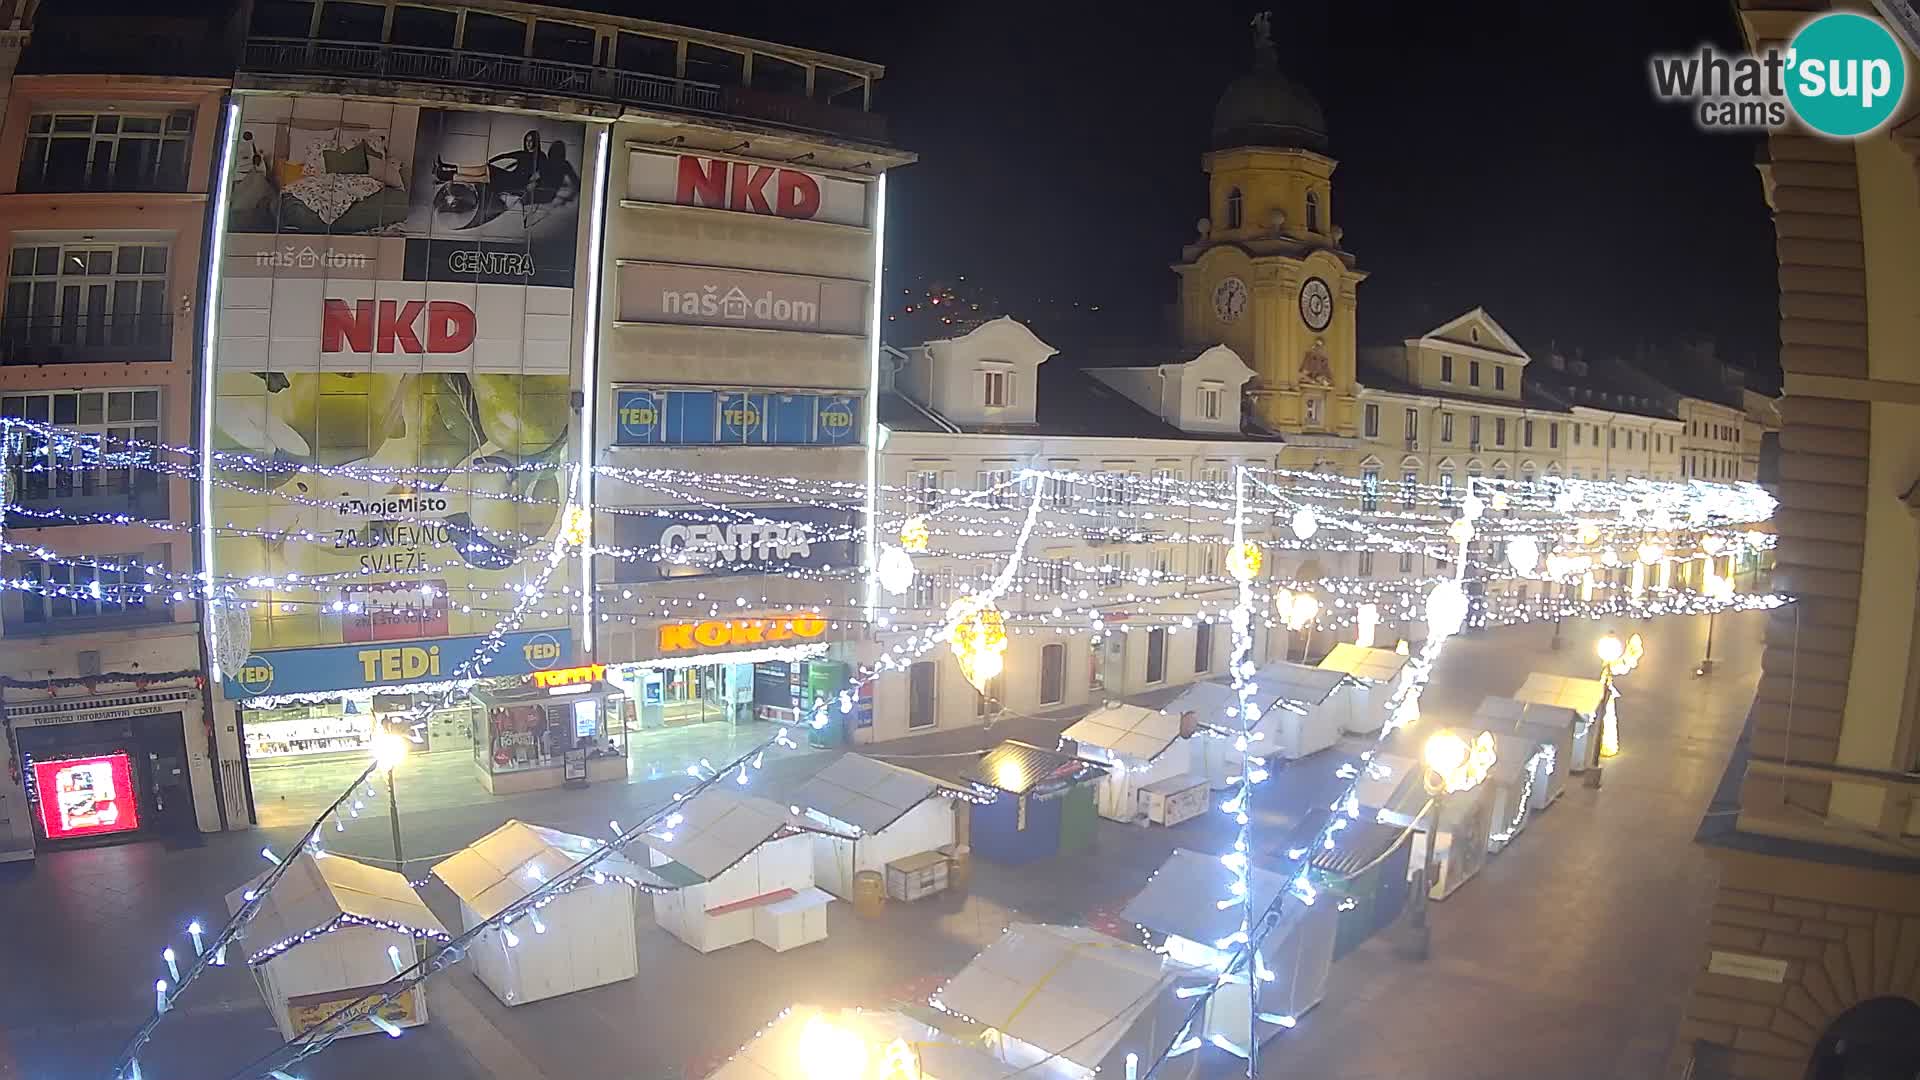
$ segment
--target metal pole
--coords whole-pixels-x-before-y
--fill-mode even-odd
[[[397,767],[387,770],[387,786],[389,798],[390,821],[396,870],[404,876],[405,872],[400,823],[395,786],[395,777]]]
[[[1713,646],[1717,609],[1709,612],[1709,622],[1705,652],[1703,659],[1696,672],[1702,675],[1711,673],[1714,667]]]
[[[1602,761],[1601,746],[1604,739],[1606,711],[1613,691],[1611,664],[1603,662],[1601,677],[1603,688],[1602,698],[1590,723],[1587,753],[1587,768],[1583,776],[1584,787],[1597,790],[1602,786]]]

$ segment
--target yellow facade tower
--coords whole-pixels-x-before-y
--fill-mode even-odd
[[[1355,392],[1357,285],[1365,276],[1341,247],[1341,230],[1332,223],[1331,178],[1337,162],[1326,154],[1326,124],[1318,102],[1279,71],[1265,15],[1255,16],[1255,67],[1228,86],[1216,106],[1209,151],[1201,162],[1209,177],[1209,211],[1174,269],[1179,276],[1181,332],[1186,345],[1228,344],[1248,363],[1257,376],[1249,386],[1252,421],[1280,433],[1354,437],[1359,420]]]

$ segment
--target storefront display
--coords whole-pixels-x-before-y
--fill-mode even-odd
[[[487,791],[499,794],[559,786],[566,782],[567,755],[574,752],[576,772],[584,756],[587,783],[624,779],[627,773],[627,695],[603,682],[555,681],[556,672],[543,672],[522,680],[495,680],[494,685],[472,691],[481,716],[472,727],[472,746],[476,768]]]
[[[50,841],[133,831],[139,828],[139,815],[129,755],[122,752],[108,755],[74,759],[34,762],[32,767],[44,834]]]
[[[37,847],[98,844],[189,833],[198,828],[181,710],[195,697],[194,691],[155,691],[148,694],[75,702],[33,701],[7,705],[7,722],[19,755],[20,779],[25,800],[21,823],[30,821]]]

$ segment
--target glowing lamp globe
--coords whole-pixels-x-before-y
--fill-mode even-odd
[[[1305,592],[1294,594],[1286,616],[1286,621],[1289,628],[1296,631],[1301,629],[1313,621],[1319,610],[1319,602],[1313,594]]]
[[[1460,584],[1453,580],[1444,580],[1435,586],[1427,596],[1426,605],[1426,618],[1430,635],[1438,640],[1456,635],[1464,625],[1469,609],[1469,600]]]
[[[1510,497],[1506,491],[1497,491],[1492,495],[1491,502],[1491,508],[1497,512],[1503,512],[1507,510],[1510,504]]]
[[[1612,665],[1621,659],[1625,652],[1625,645],[1616,635],[1609,633],[1601,638],[1596,645],[1596,654],[1606,665]]]
[[[1443,776],[1455,773],[1464,768],[1470,758],[1470,747],[1466,741],[1453,732],[1440,732],[1429,737],[1423,747],[1422,758],[1427,768]]]
[[[1664,548],[1657,544],[1649,542],[1639,545],[1636,554],[1640,563],[1649,566],[1659,563],[1665,554]]]
[[[1230,574],[1237,580],[1244,582],[1253,580],[1259,576],[1263,563],[1263,552],[1251,542],[1243,542],[1229,551],[1227,563]]]
[[[1468,518],[1462,517],[1453,521],[1448,528],[1448,536],[1456,545],[1464,545],[1470,542],[1475,534],[1473,526]]]
[[[1507,560],[1510,566],[1517,574],[1530,574],[1539,563],[1540,557],[1539,543],[1531,535],[1512,538],[1507,544],[1506,551]]]
[[[1462,499],[1461,510],[1463,518],[1469,521],[1475,520],[1481,517],[1485,509],[1485,503],[1480,497],[1470,492]]]
[[[408,755],[410,747],[409,738],[393,731],[381,731],[374,736],[372,742],[372,752],[379,771],[390,771],[404,761]]]
[[[876,567],[876,577],[880,585],[891,595],[901,595],[911,587],[915,572],[911,557],[903,549],[889,545],[884,547]]]
[[[1310,508],[1303,506],[1295,510],[1291,518],[1290,525],[1293,532],[1298,539],[1303,540],[1309,539],[1317,531],[1318,525],[1317,519]]]
[[[958,661],[963,674],[976,689],[985,692],[987,683],[1003,671],[1007,639],[1003,615],[987,598],[971,595],[955,602],[948,612],[950,649]]]
[[[923,553],[928,549],[930,538],[930,530],[924,517],[914,515],[902,523],[900,534],[900,545],[906,552]]]
[[[866,1076],[868,1053],[864,1040],[856,1033],[836,1026],[817,1014],[808,1020],[795,1047],[797,1063],[805,1080],[845,1080]]]
[[[1579,527],[1575,536],[1580,544],[1587,545],[1594,544],[1599,538],[1600,532],[1597,526],[1591,523],[1583,523]]]
[[[1709,555],[1717,555],[1724,549],[1725,539],[1717,534],[1708,534],[1701,539],[1701,548]]]

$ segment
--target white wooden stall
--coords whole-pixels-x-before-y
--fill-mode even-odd
[[[1101,816],[1121,822],[1134,821],[1144,813],[1142,790],[1160,783],[1191,776],[1194,784],[1204,783],[1204,776],[1195,775],[1191,736],[1195,730],[1184,726],[1181,713],[1115,702],[1087,714],[1064,731],[1061,738],[1075,741],[1078,756],[1112,766],[1096,785],[1096,809]]]
[[[766,799],[712,787],[678,804],[679,821],[669,829],[647,836],[650,874],[674,889],[654,895],[655,922],[703,954],[754,939],[779,952],[826,937],[825,911],[833,896],[814,885],[814,835],[823,827]]]
[[[958,973],[935,995],[934,1004],[999,1031],[998,1057],[1030,1080],[1087,1080],[1125,1076],[1125,1057],[1132,1052],[1142,1063],[1154,1061],[1182,1030],[1187,1002],[1176,997],[1174,988],[1207,975],[1144,947],[1122,942],[1087,928],[1016,922]],[[1200,1055],[1187,1055],[1156,1074],[1169,1080],[1190,1076]]]
[[[1236,741],[1242,733],[1239,721],[1231,716],[1214,726],[1215,737],[1201,741],[1205,772],[1213,788],[1225,788],[1240,771],[1245,756],[1289,760],[1304,757],[1337,745],[1341,737],[1341,721],[1350,709],[1345,697],[1355,686],[1354,680],[1343,672],[1277,660],[1256,671],[1251,701],[1258,711],[1246,755],[1236,749]]]
[[[901,1011],[830,1010],[812,1006],[795,1006],[782,1014],[707,1078],[712,1080],[859,1080],[910,1078],[917,1080],[1011,1080],[1032,1075],[1003,1062],[978,1037],[968,1038]]]
[[[1340,728],[1348,734],[1372,734],[1380,731],[1388,719],[1388,708],[1402,680],[1410,658],[1390,649],[1363,647],[1349,643],[1340,643],[1320,661],[1319,668],[1343,672],[1355,681],[1342,698],[1348,707],[1340,720]]]
[[[886,875],[889,864],[953,846],[956,841],[956,811],[950,788],[923,774],[858,754],[848,752],[806,781],[791,797],[792,804],[829,831],[812,834],[813,884],[842,900],[852,900],[855,874],[868,870]]]
[[[1586,740],[1600,736],[1596,720],[1605,698],[1605,686],[1600,680],[1563,676],[1535,672],[1530,674],[1513,698],[1526,703],[1558,707],[1572,711],[1579,719],[1573,734],[1570,758],[1566,766],[1570,773],[1581,773],[1586,770],[1591,748]]]
[[[283,1038],[291,1040],[395,976],[394,956],[407,968],[418,960],[418,940],[447,940],[446,930],[400,874],[340,856],[301,851],[257,909],[237,945],[245,949],[248,966]],[[427,1023],[428,1017],[425,986],[415,986],[381,1007],[377,1015],[398,1029]],[[225,896],[229,910],[238,913],[266,874]],[[375,1023],[361,1018],[345,1028],[345,1035],[361,1035],[381,1030]]]
[[[1177,848],[1122,911],[1122,917],[1164,938],[1167,956],[1215,975],[1224,971],[1230,955],[1213,944],[1239,930],[1243,914],[1239,906],[1221,910],[1216,901],[1227,898],[1233,873],[1214,856]],[[1260,955],[1273,979],[1262,983],[1259,1013],[1296,1020],[1323,1000],[1332,964],[1339,916],[1332,903],[1309,905],[1290,894],[1281,899],[1277,923],[1262,940]],[[1218,1034],[1243,1045],[1255,1015],[1246,983],[1230,983],[1208,1000],[1201,1035]],[[1257,920],[1282,896],[1286,881],[1280,874],[1255,866],[1250,879]],[[1262,1042],[1287,1028],[1284,1023],[1264,1019],[1257,1024]]]
[[[1496,761],[1484,783],[1490,787],[1490,827],[1488,847],[1491,854],[1503,850],[1530,822],[1533,809],[1531,798],[1539,774],[1536,769],[1543,762],[1534,760],[1543,753],[1540,742],[1523,735],[1495,733]],[[1459,732],[1464,738],[1469,732]]]
[[[467,960],[478,977],[505,1005],[515,1006],[636,977],[638,970],[636,919],[639,906],[637,882],[647,877],[633,861],[615,854],[593,864],[598,876],[587,875],[538,909],[532,916],[483,931],[468,945]],[[459,900],[464,926],[471,928],[491,918],[558,876],[599,847],[597,840],[511,819],[491,833],[435,865],[432,871]]]
[[[1426,848],[1433,835],[1434,809],[1441,806],[1436,876],[1428,889],[1431,899],[1444,899],[1481,870],[1486,862],[1492,823],[1492,787],[1484,782],[1467,791],[1448,794],[1443,802],[1435,802],[1425,791],[1424,767],[1415,759],[1377,752],[1361,766],[1363,771],[1356,783],[1355,797],[1364,815],[1369,814],[1382,823],[1414,829],[1409,865],[1409,877],[1426,865]]]
[[[1585,724],[1573,710],[1559,706],[1526,702],[1511,698],[1490,697],[1483,700],[1472,718],[1475,729],[1520,736],[1548,750],[1533,765],[1536,774],[1531,796],[1532,809],[1543,809],[1564,794],[1569,773],[1575,766],[1576,747],[1580,744],[1576,733]]]

